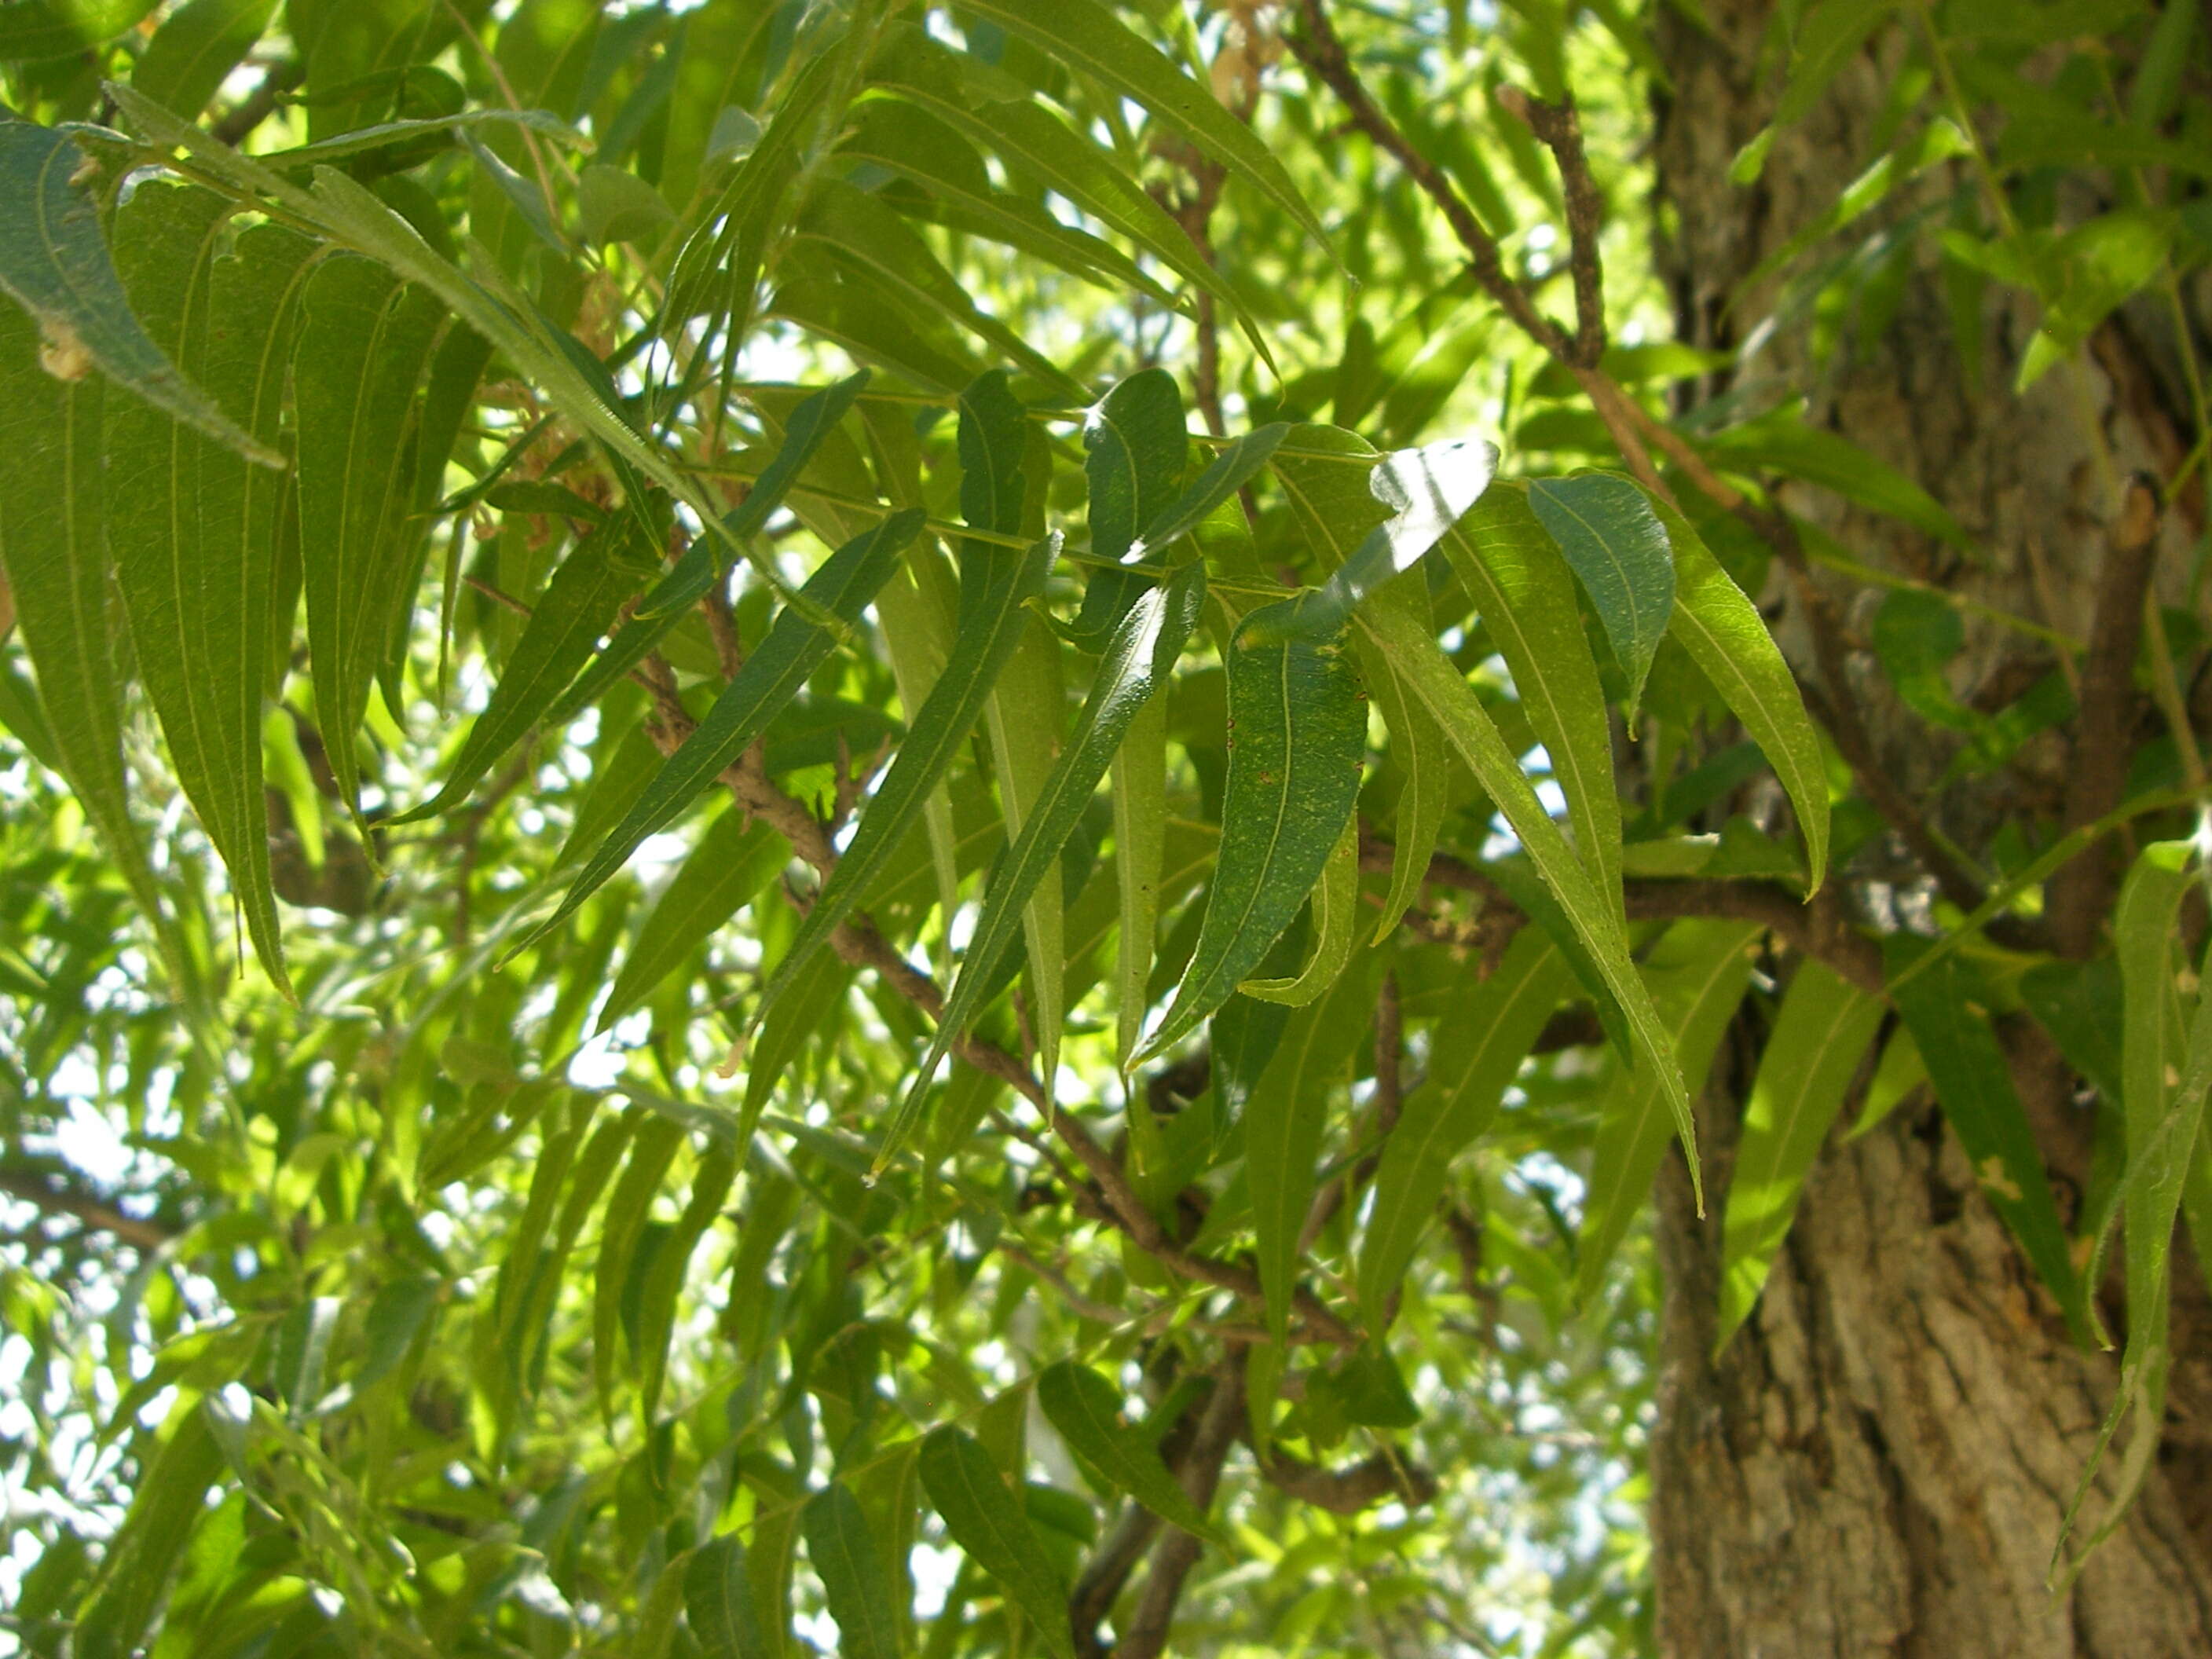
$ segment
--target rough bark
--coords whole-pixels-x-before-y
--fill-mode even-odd
[[[1808,1186],[1797,1225],[1752,1319],[1717,1360],[1711,1354],[1720,1222],[1694,1217],[1679,1160],[1661,1180],[1658,1250],[1666,1278],[1652,1514],[1661,1650],[1701,1659],[1892,1655],[1942,1659],[2136,1659],[2212,1654],[2212,1543],[2204,1430],[2212,1421],[2203,1277],[2177,1253],[2177,1368],[2166,1455],[2132,1514],[2064,1596],[2045,1589],[2053,1538],[2112,1392],[2113,1357],[2075,1349],[1924,1097],[1859,1142],[1831,1144]],[[2149,344],[2112,325],[2078,370],[2060,368],[2023,399],[2006,389],[2034,319],[2027,307],[1991,300],[1978,379],[1961,365],[1931,260],[1922,258],[1885,330],[1816,364],[1800,330],[1778,330],[1739,376],[1696,396],[1811,389],[1808,420],[1831,427],[1934,490],[1976,540],[1970,556],[1809,489],[1785,498],[1868,563],[1966,588],[1990,603],[2085,636],[2130,471],[2166,472],[2187,447]],[[1700,345],[1738,343],[1775,296],[1735,293],[1741,280],[1869,159],[1867,139],[1905,49],[1902,36],[1879,37],[1808,121],[1778,143],[1757,186],[1732,185],[1728,167],[1770,112],[1776,61],[1770,0],[1707,0],[1702,28],[1665,5],[1654,14],[1673,88],[1657,111],[1658,225],[1682,338]],[[1986,787],[1946,797],[1940,826],[1970,847],[2010,812],[2064,811],[2069,769],[2066,735],[2054,734]],[[2062,1191],[2086,1176],[2087,1119],[2047,1042],[2014,1045],[2023,1094]],[[1923,795],[1949,759],[1861,660],[1857,686],[1893,775]],[[2002,629],[1972,623],[1954,689],[1964,702],[2017,690],[2052,659]],[[2200,494],[2166,514],[2153,581],[2175,598],[2203,508]],[[1877,852],[1845,873],[1864,912],[1911,898],[1908,862]],[[1708,1194],[1724,1194],[1741,1072],[1707,1100]],[[1836,589],[1858,635],[1878,598]],[[1802,664],[1810,659],[1788,613],[1778,631]],[[1938,170],[1919,201],[1954,188]]]

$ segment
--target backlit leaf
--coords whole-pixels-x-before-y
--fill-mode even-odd
[[[1559,545],[1587,591],[1629,683],[1628,709],[1632,722],[1652,658],[1668,627],[1674,600],[1675,576],[1668,533],[1641,489],[1626,478],[1607,474],[1587,474],[1566,478],[1534,480],[1528,487],[1528,504]]]

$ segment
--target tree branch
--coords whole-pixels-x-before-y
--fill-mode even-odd
[[[1175,1612],[1188,1574],[1202,1551],[1202,1540],[1178,1528],[1165,1528],[1154,1549],[1140,1599],[1129,1628],[1115,1650],[1115,1659],[1158,1659],[1165,1651]],[[1177,1474],[1184,1490],[1202,1512],[1210,1507],[1224,1465],[1245,1420],[1243,1349],[1235,1349],[1205,1409],[1189,1453]]]
[[[131,1216],[112,1205],[75,1188],[64,1178],[57,1180],[26,1169],[0,1170],[0,1194],[30,1204],[46,1214],[70,1218],[87,1229],[106,1232],[119,1241],[142,1249],[158,1249],[179,1236],[176,1229],[156,1220]]]

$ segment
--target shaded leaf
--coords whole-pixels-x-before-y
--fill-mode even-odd
[[[958,1429],[946,1425],[933,1431],[923,1439],[918,1467],[923,1486],[952,1538],[971,1559],[998,1582],[1035,1626],[1048,1651],[1061,1659],[1075,1659],[1067,1602],[1058,1575],[1016,1498],[989,1455],[975,1438]]]
[[[889,1576],[869,1531],[866,1516],[852,1492],[841,1480],[811,1498],[800,1513],[800,1527],[810,1559],[821,1583],[830,1613],[838,1628],[842,1659],[897,1659],[899,1645]]]
[[[1750,1094],[1725,1210],[1717,1349],[1724,1346],[1753,1307],[1795,1215],[1806,1177],[1887,1011],[1883,1000],[1860,990],[1814,959],[1800,963],[1775,1018]]]
[[[1628,712],[1632,723],[1650,662],[1667,629],[1674,600],[1675,576],[1668,533],[1641,489],[1626,478],[1602,473],[1534,481],[1528,488],[1528,503],[1581,579],[1629,682]]]
[[[1574,982],[1563,956],[1540,929],[1522,928],[1492,974],[1438,1019],[1426,1080],[1404,1100],[1398,1124],[1385,1142],[1376,1173],[1371,1211],[1359,1251],[1356,1281],[1358,1300],[1370,1328],[1379,1328],[1386,1309],[1434,1215],[1454,1158],[1485,1131],[1546,1022]]]
[[[1036,1397],[1045,1414],[1073,1453],[1113,1487],[1192,1534],[1220,1542],[1220,1534],[1189,1497],[1160,1457],[1152,1436],[1125,1420],[1123,1398],[1116,1386],[1088,1365],[1066,1359],[1045,1369],[1036,1378]]]

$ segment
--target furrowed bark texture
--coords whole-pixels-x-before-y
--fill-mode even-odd
[[[2212,1406],[2203,1276],[2184,1247],[2175,1251],[2177,1363],[2163,1457],[2131,1516],[2063,1597],[2044,1588],[2053,1539],[2114,1387],[2115,1359],[2075,1350],[1923,1092],[1859,1142],[1830,1141],[1760,1305],[1723,1355],[1711,1358],[1721,1208],[1698,1220],[1679,1158],[1662,1176],[1657,1226],[1665,1291],[1652,1513],[1660,1650],[1696,1659],[2143,1659],[2212,1654]],[[2084,364],[2055,369],[2024,399],[2008,386],[2035,319],[2029,307],[1990,301],[1972,384],[1954,343],[1932,252],[1922,252],[1887,323],[1816,365],[1802,326],[1783,326],[1735,380],[1696,388],[1697,398],[1748,391],[1753,408],[1809,386],[1808,415],[1922,482],[1960,518],[1976,545],[1966,553],[1810,489],[1785,491],[1784,504],[1826,529],[1863,562],[1938,582],[2086,639],[2130,473],[2169,474],[2193,440],[2172,407],[2158,337],[2125,315],[2100,335]],[[1652,11],[1672,89],[1657,109],[1658,233],[1685,341],[1730,346],[1771,309],[1775,292],[1735,295],[1740,281],[1871,159],[1869,135],[1905,50],[1902,34],[1879,35],[1807,122],[1778,143],[1759,185],[1733,185],[1729,165],[1770,112],[1778,59],[1771,0],[1707,0],[1703,29],[1668,5]],[[2017,765],[1930,810],[1939,827],[1972,847],[2008,813],[2063,814],[2070,772],[2067,734],[2039,738]],[[2014,1042],[2014,1069],[2065,1206],[2085,1180],[2091,1118],[2047,1043]],[[1952,753],[1898,708],[1863,653],[1854,662],[1856,688],[1891,775],[1924,801]],[[2000,707],[2055,662],[2046,648],[1972,619],[1952,686],[1962,701]],[[1748,1066],[1723,1064],[1705,1107],[1708,1193],[1723,1194]],[[1893,846],[1841,872],[1863,915],[1913,902],[1910,863]],[[2170,603],[2179,599],[2203,499],[2194,490],[2170,507],[2160,531],[2152,585]],[[1835,586],[1851,635],[1863,641],[1878,595]],[[1777,627],[1808,680],[1812,656],[1792,599]],[[1972,185],[1971,174],[1936,170],[1910,199],[1916,206]],[[2152,713],[2130,699],[2117,726],[2140,741]]]

